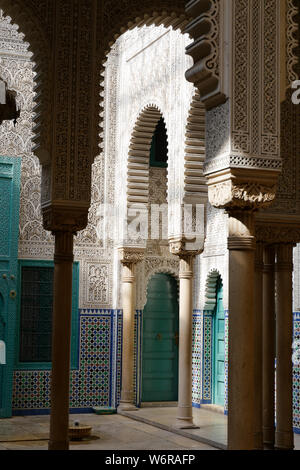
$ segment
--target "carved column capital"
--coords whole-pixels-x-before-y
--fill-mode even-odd
[[[169,240],[170,252],[174,255],[178,256],[180,258],[180,262],[179,279],[192,279],[194,274],[193,263],[194,265],[194,259],[197,255],[202,253],[203,249],[204,248],[191,250],[187,249],[188,245],[188,241],[184,238],[174,238]]]
[[[78,206],[71,204],[52,204],[46,207],[42,207],[43,225],[45,229],[54,233],[57,232],[69,232],[74,234],[79,231],[84,229],[87,225],[88,219],[88,206]]]
[[[131,267],[139,262],[143,261],[143,260],[145,256],[145,250],[144,248],[132,247],[122,247],[118,248],[119,258],[124,267],[125,266]]]
[[[277,172],[269,172],[267,173],[262,170],[256,171],[251,171],[248,169],[238,169],[228,168],[209,175],[208,176],[208,193],[210,204],[217,208],[234,209],[257,210],[261,208],[267,207],[275,200],[277,185]]]
[[[203,247],[195,247],[195,249],[190,249],[188,240],[184,238],[179,237],[177,238],[173,238],[169,240],[169,247],[171,254],[178,256],[179,256],[180,259],[186,259],[184,258],[194,257],[202,253],[203,251]]]

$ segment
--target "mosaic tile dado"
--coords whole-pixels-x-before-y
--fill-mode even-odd
[[[206,313],[204,311],[203,318],[203,346],[202,355],[203,359],[202,378],[202,393],[201,402],[209,404],[212,403],[212,315],[210,312]]]
[[[79,370],[71,370],[70,401],[70,408],[75,410],[89,410],[95,406],[109,406],[116,407],[120,401],[121,378],[122,332],[122,310],[106,310],[88,309],[79,311],[80,333],[80,344],[79,353],[80,363]],[[193,380],[192,399],[194,407],[200,407],[202,403],[212,403],[212,317],[210,313],[194,310],[193,315]],[[47,370],[15,370],[14,375],[13,400],[14,414],[38,412],[48,412],[50,407],[50,393],[51,371]],[[137,310],[135,317],[135,358],[134,377],[136,403],[140,405],[141,381],[142,310]],[[300,365],[294,365],[293,372],[293,406],[294,410],[293,421],[294,431],[300,434]],[[224,409],[227,414],[228,404],[228,310],[225,314],[225,398]],[[300,340],[300,312],[294,312],[294,340]]]
[[[113,310],[80,310],[79,311],[80,334],[79,363],[79,370],[71,370],[70,389],[70,408],[90,408],[96,406],[111,406],[112,402],[112,378],[113,336],[113,329],[115,316]],[[16,370],[14,374],[13,403],[14,413],[23,410],[45,410],[50,408],[50,391],[51,371],[43,370],[36,371]]]
[[[201,400],[202,378],[202,373],[201,375],[202,367],[202,336],[203,320],[203,316],[200,311],[194,309],[193,316],[193,326],[192,349],[192,402],[194,407],[200,407]]]
[[[293,369],[293,424],[295,432],[300,434],[300,364],[294,364]],[[293,320],[294,320],[293,324],[294,334],[294,341],[300,341],[300,312],[295,312]],[[297,355],[298,360],[300,355]]]
[[[227,414],[228,410],[228,341],[229,321],[229,312],[225,311],[225,361],[225,388],[224,409],[225,414]]]

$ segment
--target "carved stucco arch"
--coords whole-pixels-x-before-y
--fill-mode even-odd
[[[33,141],[35,144],[34,150],[39,147],[47,148],[46,141],[48,133],[49,117],[52,113],[49,113],[49,94],[50,79],[49,74],[50,59],[51,39],[49,36],[49,27],[44,19],[50,17],[49,12],[49,6],[41,2],[38,6],[33,0],[28,0],[25,2],[21,0],[0,0],[0,7],[3,11],[4,15],[10,17],[13,24],[17,25],[20,32],[24,34],[24,40],[29,43],[28,50],[33,54],[31,58],[35,65],[33,69],[36,74],[34,83],[35,103],[33,120],[35,124]]]
[[[209,273],[207,277],[205,289],[205,298],[204,311],[208,311],[213,312],[216,306],[217,286],[219,278],[220,279],[223,286],[223,281],[222,277],[220,273],[217,269],[212,269]]]
[[[198,0],[189,0],[186,5],[186,12],[192,19],[186,27],[186,31],[194,40],[187,48],[187,54],[192,57],[194,64],[186,73],[187,80],[193,83],[199,90],[202,102],[205,103],[206,108],[209,109],[225,102],[227,98],[224,94],[223,89],[223,77],[220,68],[220,48],[222,41],[220,29],[221,18],[223,14],[221,1],[217,0],[204,1]]]
[[[148,204],[149,200],[149,191],[150,151],[152,139],[157,125],[160,119],[163,118],[163,114],[157,104],[151,103],[146,106],[140,111],[133,130],[131,136],[128,155],[127,166],[127,204],[137,203]]]
[[[143,310],[147,302],[147,298],[148,286],[150,279],[156,274],[166,274],[171,276],[175,278],[177,282],[178,290],[177,294],[179,299],[179,260],[178,263],[178,269],[175,268],[175,266],[170,266],[165,260],[161,260],[161,264],[150,269],[145,272],[145,277],[144,277],[141,295],[140,304],[141,309]]]
[[[206,203],[208,199],[208,191],[203,169],[206,155],[205,148],[205,115],[206,111],[204,106],[200,99],[200,95],[197,90],[194,96],[193,96],[187,121],[186,130],[184,174],[184,191],[183,202],[188,203]]]
[[[104,18],[99,20],[102,24],[102,35],[98,39],[98,57],[100,58],[99,69],[100,83],[96,85],[95,96],[100,96],[100,104],[96,101],[95,122],[96,126],[95,130],[96,136],[96,148],[94,153],[95,157],[99,152],[99,147],[102,147],[104,135],[103,129],[104,96],[105,82],[104,78],[106,61],[111,48],[115,42],[123,33],[136,27],[148,26],[153,25],[158,26],[171,27],[175,30],[179,29],[183,34],[190,18],[185,14],[185,0],[162,0],[126,1],[120,2],[116,5],[111,5],[108,9],[103,8],[104,14]]]
[[[140,203],[147,204],[149,201],[149,163],[151,142],[157,124],[160,118],[163,118],[167,129],[167,137],[168,135],[168,127],[160,106],[154,102],[142,106],[139,112],[131,137],[128,156],[127,177],[127,203]],[[203,169],[205,161],[205,115],[206,111],[197,89],[192,99],[186,125],[184,163],[184,186],[183,203],[193,203],[206,204],[208,199],[207,184]]]

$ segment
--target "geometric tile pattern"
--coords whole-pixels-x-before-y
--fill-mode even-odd
[[[122,309],[118,311],[117,323],[116,352],[115,356],[116,360],[115,381],[115,397],[116,395],[115,402],[112,406],[116,407],[120,404],[121,390],[122,367],[122,338],[123,318],[123,314]]]
[[[14,375],[13,394],[13,400],[12,407],[18,409],[50,409],[50,387],[51,371],[21,371],[15,371]]]
[[[205,311],[203,319],[203,350],[202,352],[203,356],[202,385],[202,403],[212,403],[212,315],[210,311]]]
[[[112,363],[113,327],[113,310],[96,310],[79,310],[80,334],[79,362],[80,366],[78,370],[72,370],[70,380],[70,408],[90,408],[94,406],[109,406],[111,403],[111,388],[112,380],[111,367]],[[50,408],[50,391],[51,371],[36,371],[16,370],[14,373],[13,406],[14,411],[19,410],[41,410]]]
[[[71,370],[70,401],[70,408],[80,409],[98,406],[117,406],[120,399],[122,340],[122,310],[79,310],[80,334],[79,362],[80,366],[78,370]],[[210,312],[203,312],[196,310],[193,313],[193,334],[192,347],[193,353],[192,362],[193,366],[192,375],[193,379],[192,398],[193,406],[199,406],[203,403],[211,403],[212,399],[212,316]],[[26,410],[50,410],[50,392],[51,370],[15,370],[14,374],[13,395],[13,406],[14,412]],[[137,404],[140,405],[142,311],[138,310],[135,316],[135,353],[134,372],[135,382],[134,387]],[[300,433],[300,365],[294,364],[293,369],[293,421],[294,431]],[[228,311],[225,312],[225,413],[228,409]],[[294,340],[300,340],[300,312],[294,312]]]
[[[199,407],[201,402],[202,378],[202,326],[203,316],[200,310],[194,310],[193,315],[193,324],[192,347],[192,402],[194,407]]]
[[[229,312],[225,310],[224,315],[225,313],[225,333],[224,337],[225,343],[225,362],[224,367],[225,365],[224,389],[225,387],[224,396],[224,412],[227,413],[228,411],[228,335],[229,319],[228,314],[229,316]]]
[[[300,364],[294,364],[293,367],[293,426],[295,432],[300,433]],[[293,324],[294,330],[294,341],[300,340],[300,312],[294,312],[294,320]],[[300,356],[297,353],[298,361]]]

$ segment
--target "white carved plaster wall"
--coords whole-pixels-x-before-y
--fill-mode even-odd
[[[168,154],[169,158],[168,171],[168,202],[179,205],[183,195],[185,136],[187,118],[195,88],[183,79],[185,70],[190,65],[190,59],[185,54],[185,48],[188,43],[188,36],[161,26],[137,28],[124,34],[114,46],[120,55],[119,64],[119,79],[118,102],[119,115],[117,119],[118,160],[116,178],[116,192],[123,203],[123,211],[126,206],[126,187],[124,183],[120,188],[120,184],[127,172],[127,160],[130,141],[133,129],[140,112],[148,105],[155,105],[161,112],[165,121],[168,137]],[[181,230],[175,223],[181,218],[175,217],[170,220],[169,231],[170,235]]]

